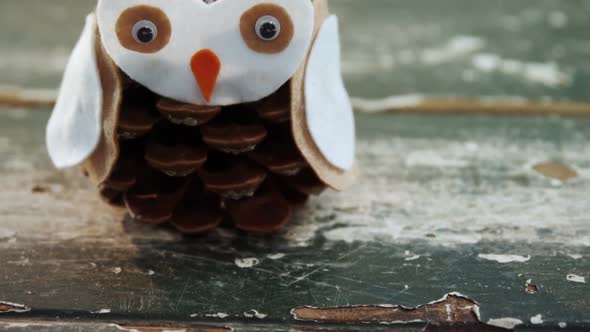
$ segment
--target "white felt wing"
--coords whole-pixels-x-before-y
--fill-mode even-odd
[[[306,70],[305,87],[305,95],[307,126],[313,139],[323,156],[334,166],[345,171],[352,169],[354,165],[355,145],[355,127],[353,111],[349,96],[344,85],[341,72],[341,57],[338,21],[337,16],[330,16],[324,22],[317,36],[311,51]]]
[[[102,89],[96,60],[95,45],[96,19],[94,15],[88,15],[85,26],[81,36],[71,55],[66,68],[56,104],[47,126],[46,137],[47,148],[51,159],[57,168],[64,168],[80,164],[92,154],[99,142],[101,127]]]

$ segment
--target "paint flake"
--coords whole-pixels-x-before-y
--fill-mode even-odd
[[[211,314],[207,314],[205,315],[206,317],[217,318],[223,319],[229,317],[229,315],[225,313],[219,312],[220,313]],[[192,315],[191,315],[191,317],[197,317]]]
[[[541,314],[539,314],[530,318],[530,320],[531,324],[538,325],[542,324],[544,323],[543,318]]]
[[[263,319],[267,317],[269,315],[261,313],[256,310],[252,309],[252,310],[245,312],[244,311],[244,316],[250,318],[254,318]]]
[[[111,309],[98,309],[100,310],[92,311],[90,312],[93,314],[107,314],[111,313]]]
[[[256,258],[236,258],[235,261],[235,263],[238,267],[243,268],[251,268],[259,264],[261,262]]]
[[[527,262],[531,259],[531,255],[524,257],[526,256],[515,255],[493,254],[479,254],[478,257],[486,260],[495,261],[502,264],[513,263],[513,262],[522,263]]]
[[[566,277],[566,278],[568,282],[581,283],[586,283],[586,279],[585,277],[574,274],[568,274]]]
[[[283,258],[287,255],[283,253],[276,253],[274,254],[269,254],[267,257],[272,260],[278,260]]]
[[[486,323],[493,326],[513,330],[516,326],[524,324],[522,320],[514,318],[508,317],[503,317],[505,318],[501,318],[491,319]]]

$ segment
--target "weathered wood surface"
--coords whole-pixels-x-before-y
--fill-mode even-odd
[[[100,321],[104,323],[155,322],[239,327],[248,331],[248,324],[277,330],[283,324],[298,324],[290,310],[302,306],[325,307],[383,303],[415,307],[439,299],[446,293],[457,292],[478,303],[482,322],[507,317],[533,327],[541,318],[544,326],[588,327],[590,290],[582,278],[590,276],[590,234],[588,211],[590,192],[590,119],[462,116],[361,115],[358,120],[360,129],[359,160],[363,171],[355,188],[343,194],[327,193],[299,212],[289,229],[273,237],[252,237],[224,228],[207,236],[184,238],[170,230],[138,225],[109,212],[76,169],[63,174],[50,167],[43,146],[43,129],[47,113],[5,109],[0,115],[0,206],[0,301],[23,304],[31,311],[0,314],[1,321],[60,320]],[[248,267],[249,257],[259,264]],[[549,166],[534,168],[549,161]]]

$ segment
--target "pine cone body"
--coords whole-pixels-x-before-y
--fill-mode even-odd
[[[160,97],[128,79],[123,86],[123,97],[116,128],[119,151],[114,168],[100,186],[101,197],[109,204],[126,208],[130,216],[138,222],[153,224],[170,223],[183,233],[203,233],[216,227],[224,220],[231,220],[237,228],[245,231],[265,233],[277,231],[287,224],[291,217],[294,209],[304,204],[310,195],[320,194],[326,187],[309,166],[295,144],[291,130],[290,113],[289,82],[274,94],[260,102],[226,107],[203,107],[184,104]]]

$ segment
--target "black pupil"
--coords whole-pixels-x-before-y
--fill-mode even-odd
[[[143,43],[147,43],[151,42],[154,38],[154,31],[149,27],[141,27],[137,32],[137,39]]]
[[[260,28],[260,32],[261,36],[265,39],[270,39],[274,38],[277,34],[277,28],[276,23],[268,21],[270,22],[265,22]]]

